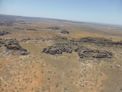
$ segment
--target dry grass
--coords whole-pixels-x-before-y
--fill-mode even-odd
[[[76,53],[59,55],[54,56],[42,53],[43,48],[44,48],[51,45],[55,42],[54,39],[57,36],[61,36],[60,31],[52,31],[51,29],[47,29],[48,27],[54,25],[52,26],[57,25],[57,22],[51,23],[44,22],[44,23],[36,22],[38,23],[19,24],[19,23],[11,27],[0,27],[0,29],[5,30],[10,30],[11,34],[1,37],[0,38],[6,39],[10,39],[10,38],[19,40],[20,44],[30,52],[30,54],[26,56],[1,55],[0,58],[0,92],[121,92],[122,86],[121,88],[122,82],[122,61],[121,63],[122,57],[122,48],[112,47],[101,47],[89,44],[85,45],[86,46],[91,48],[95,48],[99,49],[112,51],[114,53],[114,57],[110,60],[106,59],[100,60],[96,59],[80,60],[77,54]],[[87,29],[82,29],[80,26],[72,24],[65,23],[63,27],[69,31],[71,33],[68,35],[61,35],[70,39],[78,39],[84,37],[101,37],[108,38],[114,40],[122,40],[121,36],[104,34],[103,32],[94,32],[84,31]],[[30,40],[23,41],[21,40],[25,39],[29,39]],[[37,31],[29,30],[31,29],[35,29]]]

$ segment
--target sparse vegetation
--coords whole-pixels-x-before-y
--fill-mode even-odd
[[[99,27],[93,24],[88,23],[81,23],[80,25],[73,23],[60,21],[53,22],[53,20],[40,21],[36,22],[36,20],[29,18],[26,21],[26,18],[13,16],[14,17],[0,15],[0,30],[11,33],[7,35],[7,34],[1,31],[2,36],[0,36],[0,92],[121,92],[122,86],[122,45],[122,32],[120,31],[117,32],[116,27],[114,30],[113,26],[109,27],[109,31],[106,25],[103,29],[103,26]],[[96,31],[96,29],[100,29],[102,31]],[[6,22],[2,21],[7,18]],[[37,30],[39,31],[32,31]]]

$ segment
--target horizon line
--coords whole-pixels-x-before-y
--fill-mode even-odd
[[[35,16],[21,15],[10,14],[6,14],[0,13],[0,15],[11,16],[19,17],[32,18],[46,19],[52,20],[61,21],[63,21],[75,23],[84,23],[93,24],[104,25],[108,26],[106,25],[111,26],[113,25],[114,26],[121,26],[122,28],[122,24],[117,24],[107,23],[97,22],[83,21],[74,20],[66,19],[57,18],[49,17],[45,17]]]

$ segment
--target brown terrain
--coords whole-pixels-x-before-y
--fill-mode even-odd
[[[91,23],[77,22],[62,20],[51,19],[37,18],[33,18],[16,16],[0,15],[0,92],[122,92],[122,26],[108,25],[99,24]]]

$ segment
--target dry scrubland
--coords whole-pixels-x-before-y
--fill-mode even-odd
[[[122,92],[122,28],[118,26],[114,26],[85,23],[76,23],[68,21],[42,19],[26,18],[22,17],[8,16],[1,15],[0,18],[0,92]]]

